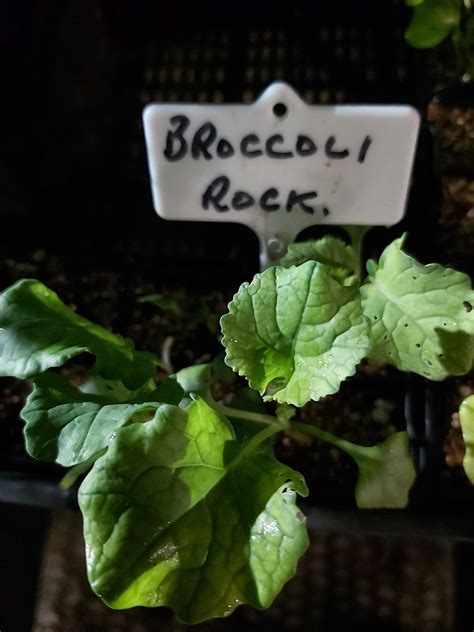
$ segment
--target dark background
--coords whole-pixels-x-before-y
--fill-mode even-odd
[[[238,260],[256,268],[257,241],[246,227],[228,225],[167,223],[157,218],[152,208],[145,158],[140,114],[145,104],[152,100],[230,102],[255,99],[273,79],[288,80],[308,102],[410,103],[423,108],[431,89],[423,73],[424,57],[405,45],[402,33],[410,15],[402,0],[331,1],[259,2],[179,2],[69,0],[38,2],[33,8],[23,2],[3,4],[0,22],[6,109],[0,166],[0,216],[9,233],[3,252],[18,251],[18,242],[34,247],[42,243],[58,251],[74,249],[82,264],[92,258],[123,259],[124,253],[134,252],[146,262],[159,251],[159,261],[168,269],[183,262],[228,263],[231,271]],[[420,217],[431,213],[428,186]]]

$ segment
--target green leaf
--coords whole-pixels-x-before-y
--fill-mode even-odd
[[[292,268],[272,267],[257,275],[250,284],[243,284],[229,305],[229,313],[222,317],[223,343],[227,351],[226,363],[241,375],[245,376],[252,387],[263,393],[267,390],[266,398],[301,406],[311,399],[317,400],[326,395],[338,391],[341,381],[355,372],[356,365],[369,351],[368,322],[362,312],[360,296],[357,288],[342,286],[330,277],[322,263],[308,262]]]
[[[463,462],[463,466],[466,474],[470,482],[474,485],[474,395],[471,395],[462,402],[459,412],[461,427],[466,450]]]
[[[441,380],[448,376],[466,373],[472,368],[474,333],[474,296],[469,277],[464,274],[437,264],[422,265],[401,250],[403,238],[395,241],[385,249],[377,266],[373,261],[368,262],[369,279],[361,288],[364,299],[364,311],[372,325],[370,334],[373,346],[370,356],[379,361],[391,363],[401,370],[414,372],[434,380]]]
[[[91,375],[84,384],[78,388],[83,393],[105,397],[107,401],[115,403],[132,403],[157,402],[178,405],[181,400],[185,396],[185,392],[178,382],[175,375],[166,377],[157,385],[155,381],[151,379],[138,389],[134,391],[129,390],[119,381],[115,381],[105,380],[99,376],[95,375]]]
[[[405,33],[405,38],[408,44],[416,48],[424,49],[434,47],[438,45],[452,33],[454,29],[458,28],[460,20],[461,2],[458,0],[426,0],[414,7],[413,16],[411,21]]]
[[[354,281],[354,277],[358,265],[356,256],[352,246],[345,244],[342,240],[328,234],[320,240],[289,244],[287,252],[281,261],[281,266],[288,268],[293,265],[300,265],[305,262],[310,261],[318,261],[326,266],[331,277],[343,284],[350,284]]]
[[[61,366],[70,359],[84,352],[93,354],[96,358],[94,372],[109,380],[120,380],[127,387],[133,390],[138,388],[154,375],[158,361],[152,354],[135,351],[133,343],[81,317],[62,303],[56,294],[38,281],[29,279],[18,282],[0,295],[0,376],[13,376],[23,379],[35,377],[50,368]]]
[[[166,312],[167,311],[177,314],[181,314],[181,309],[178,303],[175,299],[168,295],[164,294],[152,294],[139,297],[137,302],[141,304],[150,303],[154,305],[160,309]]]
[[[134,606],[169,606],[175,610],[180,618],[191,623],[230,614],[239,604],[247,603],[259,608],[267,607],[294,572],[297,561],[308,545],[304,518],[295,505],[295,491],[306,495],[306,488],[301,476],[267,456],[257,453],[250,443],[240,452],[228,421],[199,398],[185,411],[171,406],[160,406],[153,421],[122,428],[106,454],[97,461],[80,488],[79,499],[83,514],[89,579],[93,588],[107,604],[115,608],[126,608]]]
[[[291,430],[308,435],[329,443],[344,451],[355,460],[359,471],[355,494],[358,507],[370,509],[381,508],[404,508],[408,502],[408,493],[416,478],[416,472],[409,451],[409,440],[406,432],[398,432],[391,435],[381,444],[369,447],[358,445],[310,424],[293,421],[291,425]]]
[[[35,458],[48,461],[55,461],[64,466],[72,466],[87,461],[108,445],[115,436],[117,430],[128,423],[148,418],[160,404],[153,401],[134,403],[118,403],[112,391],[110,396],[96,395],[83,392],[69,383],[63,376],[52,373],[46,373],[35,379],[34,389],[28,398],[21,414],[26,423],[24,430],[27,451]]]
[[[105,397],[116,402],[125,402],[129,401],[133,392],[117,380],[105,380],[99,375],[89,375],[84,383],[77,387],[84,394],[101,396]],[[153,380],[151,380],[144,385],[143,384],[143,389],[148,392],[152,391],[156,386]]]
[[[91,457],[87,460],[77,464],[69,469],[67,471],[59,483],[60,488],[64,491],[66,491],[72,487],[76,482],[80,476],[88,471],[92,466],[96,460],[106,452],[107,448],[103,448],[103,449],[96,453]]]
[[[153,400],[163,403],[178,405],[185,396],[186,394],[182,386],[178,382],[176,375],[172,375],[164,379],[158,386],[154,392],[153,396]]]
[[[409,440],[407,432],[398,432],[391,435],[381,444],[369,447],[357,446],[357,450],[350,452],[359,467],[359,474],[355,494],[358,507],[370,509],[381,508],[404,508],[408,503],[409,492],[416,478],[416,471],[409,452]]]
[[[205,394],[208,390],[211,379],[211,363],[204,363],[183,368],[175,374],[176,379],[179,385],[181,386],[185,393],[190,393]]]

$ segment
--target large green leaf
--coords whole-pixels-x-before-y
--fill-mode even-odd
[[[114,437],[117,430],[128,423],[149,417],[160,404],[155,401],[131,403],[121,403],[117,401],[116,395],[112,390],[108,396],[85,393],[70,384],[63,376],[52,373],[46,373],[35,379],[34,389],[21,413],[26,423],[24,431],[27,450],[33,457],[48,461],[54,461],[65,466],[72,466],[88,460],[108,445]],[[154,396],[150,391],[149,396]]]
[[[23,379],[34,377],[53,367],[61,366],[71,358],[85,352],[93,354],[96,359],[94,371],[109,380],[118,380],[131,389],[137,389],[155,374],[157,359],[150,353],[135,351],[133,343],[83,318],[63,304],[56,294],[38,281],[29,279],[18,282],[0,295],[0,376],[13,376]]]
[[[317,400],[326,395],[338,391],[341,381],[355,372],[356,365],[369,351],[368,322],[362,311],[360,296],[356,288],[342,286],[329,275],[324,265],[311,261],[291,268],[273,267],[256,276],[250,284],[243,284],[229,305],[229,313],[222,317],[223,343],[227,351],[226,363],[241,375],[246,376],[251,386],[263,393],[267,390],[266,398],[301,406],[311,399]]]
[[[352,246],[346,244],[341,240],[331,235],[327,235],[320,240],[289,244],[287,252],[280,262],[283,267],[288,268],[293,265],[300,265],[307,261],[318,261],[326,266],[330,275],[341,283],[349,284],[354,278],[358,265],[356,256]]]
[[[367,447],[357,446],[358,450],[351,453],[359,468],[359,474],[355,492],[358,507],[371,509],[380,508],[404,508],[408,503],[408,494],[416,478],[416,471],[409,452],[409,441],[407,432],[398,432],[391,435],[382,443],[375,446]]]
[[[239,604],[247,603],[257,607],[267,607],[294,572],[297,560],[307,547],[307,537],[304,518],[295,505],[295,490],[305,495],[306,489],[301,476],[269,457],[255,451],[250,443],[240,452],[228,421],[198,398],[185,411],[169,405],[160,407],[153,420],[142,424],[134,424],[120,430],[107,453],[98,460],[80,488],[79,499],[83,514],[89,579],[93,588],[112,608],[125,608],[139,605],[152,606],[168,605],[184,620],[192,623],[213,617],[229,615]]]
[[[474,395],[471,395],[462,402],[459,413],[460,417],[460,422],[466,451],[463,461],[463,467],[471,483],[474,484]]]
[[[461,0],[426,0],[423,2],[411,3],[414,8],[412,19],[405,33],[405,40],[413,47],[422,49],[431,48],[439,44],[450,35],[454,29],[458,27],[460,19],[461,4]]]
[[[471,369],[473,356],[474,316],[474,296],[469,277],[464,274],[437,264],[422,265],[401,250],[403,238],[395,241],[385,249],[377,266],[373,261],[368,263],[369,279],[361,288],[364,299],[364,311],[371,322],[371,336],[373,347],[370,356],[379,361],[393,364],[401,370],[414,372],[434,380],[441,380],[451,374],[463,374]]]

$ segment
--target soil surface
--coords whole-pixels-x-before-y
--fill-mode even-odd
[[[437,168],[441,176],[442,198],[439,221],[440,227],[440,244],[444,260],[449,262],[471,274],[474,272],[474,107],[448,105],[434,99],[429,105],[427,115],[433,133]]]

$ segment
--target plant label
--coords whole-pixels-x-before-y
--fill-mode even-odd
[[[419,114],[409,106],[322,106],[305,104],[291,87],[284,83],[271,84],[254,104],[233,105],[193,104],[152,104],[145,109],[143,117],[155,210],[163,218],[173,220],[236,222],[249,226],[260,238],[263,266],[278,258],[287,245],[305,228],[315,224],[393,225],[403,217],[419,126]]]

